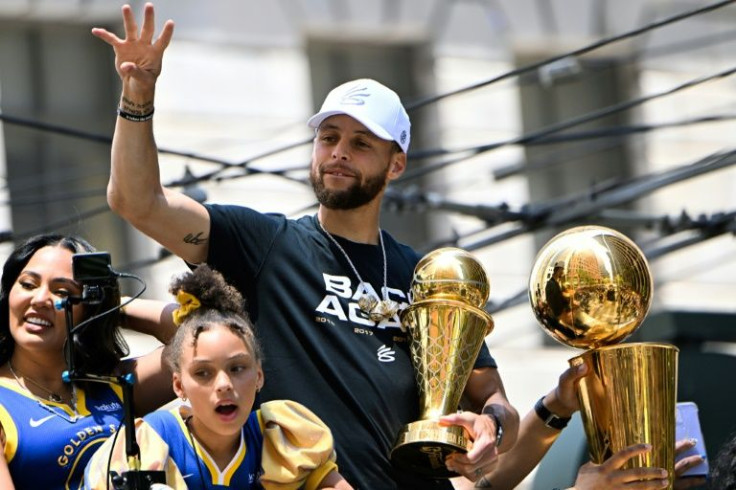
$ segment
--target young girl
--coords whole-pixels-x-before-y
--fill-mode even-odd
[[[181,324],[164,357],[173,371],[173,389],[181,399],[188,402],[170,410],[155,411],[136,422],[137,441],[141,449],[141,470],[165,470],[167,485],[176,488],[204,489],[229,487],[242,489],[271,488],[327,488],[348,489],[352,488],[337,471],[331,433],[321,420],[303,406],[291,401],[274,401],[263,404],[259,410],[251,411],[256,395],[264,383],[260,349],[243,308],[243,299],[237,291],[226,283],[220,274],[204,265],[174,281],[171,288],[181,306],[174,313],[174,322]],[[86,470],[85,478],[88,488],[105,488],[110,470],[120,473],[127,471],[124,437],[121,433],[116,440],[109,440],[96,452]]]

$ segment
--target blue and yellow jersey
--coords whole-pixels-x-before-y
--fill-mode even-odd
[[[154,412],[136,421],[136,439],[141,450],[140,461],[142,470],[160,470],[165,472],[167,485],[175,489],[199,488],[206,489],[236,488],[245,490],[266,488],[295,489],[299,488],[314,489],[332,471],[337,469],[332,437],[328,428],[310,411],[298,403],[287,401],[274,401],[262,405],[260,410],[252,412],[241,430],[240,444],[234,456],[224,468],[220,468],[214,460],[189,432],[185,421],[191,414],[191,408],[184,406]],[[124,434],[120,433],[114,443],[111,439],[99,450],[89,463],[85,472],[85,483],[89,489],[106,489],[106,478],[111,470],[120,474],[128,470],[125,454]]]
[[[20,387],[13,381],[0,378],[0,420],[5,436],[4,453],[16,488],[70,489],[75,490],[81,488],[84,469],[93,454],[109,436],[115,432],[123,417],[122,394],[118,388],[102,384],[89,391],[76,388],[76,413],[67,405],[39,399]]]
[[[162,451],[168,451],[168,457],[174,464],[185,484],[190,488],[208,488],[217,489],[230,487],[248,489],[254,487],[260,472],[262,436],[257,412],[252,412],[241,431],[239,448],[227,467],[221,470],[203,446],[196,443],[192,444],[193,438],[187,429],[185,421],[177,408],[167,411],[156,411],[144,417],[144,423],[138,427],[137,433],[151,430],[155,433],[146,435],[146,446],[157,445]]]

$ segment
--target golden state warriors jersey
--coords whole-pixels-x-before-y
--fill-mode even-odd
[[[84,469],[92,454],[118,427],[123,417],[122,395],[119,388],[101,384],[88,391],[77,388],[76,393],[76,413],[66,405],[39,399],[9,380],[0,379],[0,420],[6,437],[4,452],[16,488],[70,489],[75,490],[81,488]]]

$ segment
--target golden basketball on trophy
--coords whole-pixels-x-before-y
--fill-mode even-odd
[[[614,453],[632,444],[649,443],[653,449],[649,453],[629,460],[623,468],[646,467],[664,467],[669,473],[669,489],[674,486],[675,415],[678,349],[673,345],[647,342],[619,344],[641,325],[650,307],[653,287],[650,269],[643,253],[629,238],[614,230],[599,226],[583,226],[567,230],[550,239],[538,253],[530,276],[529,295],[533,311],[546,333],[565,345],[586,349],[584,353],[569,360],[570,365],[588,364],[588,374],[579,381],[579,399],[583,424],[588,442],[591,460],[595,463],[601,463]]]
[[[420,406],[420,419],[405,426],[401,431],[391,453],[391,460],[397,467],[435,478],[448,478],[458,475],[446,469],[445,457],[454,452],[468,452],[470,441],[464,427],[439,425],[438,418],[458,411],[461,397],[485,338],[493,328],[493,319],[483,309],[489,297],[490,284],[483,266],[469,253],[457,248],[442,248],[429,253],[421,259],[415,268],[412,286],[414,302],[400,314],[402,324],[411,334],[410,349],[418,387]]]

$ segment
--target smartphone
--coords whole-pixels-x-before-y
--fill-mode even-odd
[[[111,258],[109,252],[94,252],[92,253],[80,253],[72,255],[73,274],[74,280],[82,284],[91,283],[105,283],[116,278],[111,267]]]
[[[705,459],[701,464],[689,469],[681,475],[682,477],[693,476],[707,476],[709,469],[705,446],[702,431],[700,426],[697,405],[693,402],[678,402],[676,405],[676,441],[684,439],[695,439],[697,442],[695,446],[687,451],[676,456],[676,461],[692,455],[699,455]]]

